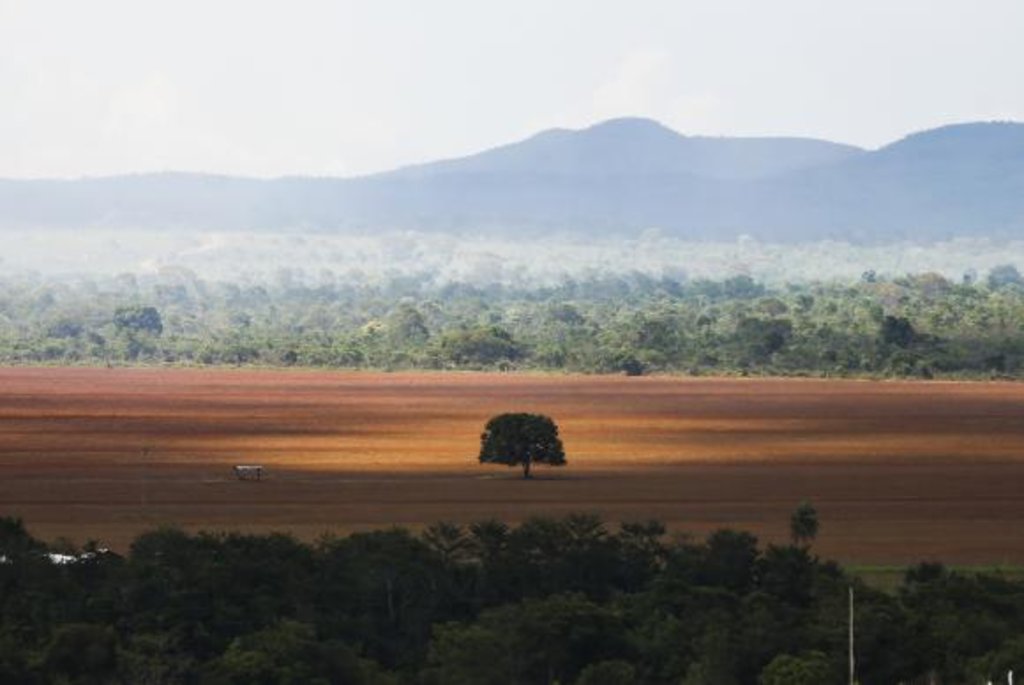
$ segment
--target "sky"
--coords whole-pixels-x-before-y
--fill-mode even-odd
[[[1019,0],[495,0],[88,0],[0,0],[0,178],[73,177],[174,170],[270,177],[282,175],[350,176],[479,151],[554,127],[577,128],[617,116],[648,116],[688,135],[792,135],[877,147],[917,130],[971,120],[1024,120],[1024,3]]]

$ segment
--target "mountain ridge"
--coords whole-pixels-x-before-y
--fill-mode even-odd
[[[614,156],[620,161],[641,162],[642,168],[628,168],[623,172],[685,173],[716,178],[741,178],[763,176],[836,160],[865,150],[854,146],[812,138],[763,136],[741,137],[683,135],[654,120],[637,117],[624,117],[603,121],[581,129],[547,129],[520,141],[494,147],[467,156],[405,166],[373,177],[396,177],[440,171],[479,171],[481,164],[488,165],[490,171],[523,171],[522,161],[537,165],[536,154],[545,155],[546,171],[560,173],[585,173],[592,170],[580,166],[572,167],[571,162],[608,164]],[[780,161],[770,156],[779,154],[783,146],[788,146],[791,159]],[[521,152],[528,149],[535,158],[524,160]],[[741,147],[748,154],[747,159],[737,159]]]
[[[874,150],[810,138],[687,136],[646,118],[621,118],[580,129],[548,129],[522,140],[465,156],[350,178],[290,176],[268,179],[184,172],[161,172],[65,180],[0,180],[0,228],[57,228],[122,227],[164,229],[379,231],[387,230],[524,235],[551,231],[629,235],[650,228],[694,240],[730,240],[742,234],[773,242],[837,239],[850,241],[937,240],[960,236],[1015,237],[1024,235],[1024,124],[1009,122],[967,122],[914,133]]]

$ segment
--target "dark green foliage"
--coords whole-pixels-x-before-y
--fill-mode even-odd
[[[613,357],[608,366],[608,371],[613,371],[620,372],[627,376],[640,376],[644,374],[645,367],[643,363],[630,353],[620,352]]]
[[[848,587],[856,589],[857,675],[862,683],[997,682],[1024,659],[1024,583],[992,576],[960,574],[933,563],[910,568],[903,585],[890,595],[871,590],[800,546],[758,546],[752,534],[719,530],[702,542],[668,537],[657,522],[627,523],[613,531],[593,515],[577,514],[558,519],[533,518],[516,527],[492,520],[472,524],[438,523],[416,535],[401,529],[366,532],[306,545],[284,535],[190,534],[167,528],[140,536],[125,559],[89,544],[82,551],[62,542],[63,552],[81,557],[65,566],[52,563],[45,553],[54,549],[32,538],[18,519],[0,518],[0,683],[40,683],[338,683],[360,685],[513,683],[766,685],[845,682]]]
[[[156,308],[151,306],[128,306],[124,307],[118,307],[114,314],[113,321],[117,330],[132,333],[142,332],[157,335],[161,334],[163,330],[163,324],[160,314]]]
[[[431,336],[424,317],[420,311],[410,304],[402,304],[389,314],[387,328],[392,343],[397,346],[424,344]]]
[[[637,682],[635,668],[628,662],[620,660],[603,660],[588,666],[580,673],[575,685],[633,685]]]
[[[987,279],[987,283],[988,287],[994,290],[1010,285],[1018,286],[1024,283],[1024,279],[1016,267],[1011,264],[1005,264],[994,267],[989,273]]]
[[[9,632],[4,632],[0,637],[0,683],[20,683],[26,685],[31,685],[37,682],[42,682],[33,672],[28,663],[29,656],[18,639]],[[10,623],[10,619],[5,619],[4,624]],[[10,632],[10,626],[5,626],[6,630]]]
[[[620,614],[613,609],[600,606],[578,595],[552,595],[542,599],[529,599],[523,602],[485,611],[471,624],[453,623],[436,627],[430,659],[442,683],[473,685],[477,683],[492,682],[496,675],[513,683],[538,683],[573,682],[587,664],[629,655],[629,647],[625,637],[625,625]]]
[[[892,345],[898,347],[905,348],[912,344],[916,338],[916,333],[910,321],[905,317],[886,316],[882,323],[880,335],[882,340],[885,344]]]
[[[181,631],[182,647],[202,657],[223,650],[226,635],[259,631],[284,620],[303,616],[312,604],[313,555],[309,548],[284,535],[252,536],[233,534],[221,536],[206,534],[190,536],[178,530],[166,529],[140,536],[132,546],[131,563],[137,581],[125,591],[122,600],[134,618],[133,628],[140,633],[157,634],[174,629]]]
[[[286,621],[270,628],[234,639],[221,655],[209,663],[203,670],[202,682],[211,685],[295,685],[341,683],[348,685],[382,685],[395,682],[392,678],[385,676],[374,662],[359,657],[353,648],[340,641],[319,641],[312,627],[301,623]]]
[[[708,537],[706,551],[697,575],[698,581],[706,585],[717,585],[733,591],[743,593],[753,585],[755,564],[759,553],[757,547],[757,538],[749,533],[726,530],[718,530]]]
[[[535,463],[557,466],[565,465],[566,461],[563,445],[558,435],[558,428],[552,419],[544,415],[525,413],[507,413],[496,416],[489,420],[481,437],[480,462],[522,467],[524,478],[529,478],[531,474],[531,467]]]
[[[784,654],[779,655],[768,664],[762,672],[759,681],[760,685],[824,685],[842,682],[841,678],[835,674],[825,654],[815,651],[811,651],[795,656]]]
[[[48,337],[57,338],[78,338],[84,331],[84,326],[80,323],[71,319],[66,318],[54,322],[47,330]]]
[[[292,278],[261,286],[211,282],[170,272],[159,276],[129,277],[70,285],[0,277],[0,363],[88,363],[272,365],[388,369],[412,368],[545,369],[635,375],[650,373],[941,377],[1019,375],[1024,361],[1024,291],[1014,270],[994,269],[990,284],[954,283],[932,272],[889,279],[879,275],[854,283],[807,284],[768,288],[743,275],[721,281],[656,279],[642,274],[599,276],[548,287],[433,285],[427,280],[406,277],[376,285],[306,284]]]
[[[817,537],[819,526],[817,511],[810,503],[802,501],[790,517],[790,534],[793,544],[802,546],[810,544]]]
[[[521,348],[513,339],[509,332],[497,326],[488,326],[465,330],[459,330],[448,333],[441,340],[440,348],[443,355],[457,365],[486,366],[502,362],[513,362],[522,357],[523,353]]]
[[[751,360],[762,363],[770,361],[772,355],[782,350],[792,336],[792,323],[784,319],[743,318],[737,326],[736,335],[737,340],[745,349]]]
[[[912,638],[909,653],[923,659],[939,672],[946,673],[949,680],[962,681],[966,679],[971,659],[995,652],[1011,638],[1024,633],[1024,595],[1019,584],[996,577],[969,577],[932,564],[918,567],[907,574],[907,580],[900,592],[900,599],[908,614],[908,631]]]
[[[807,607],[813,602],[816,578],[818,567],[816,560],[810,556],[806,548],[793,546],[785,547],[770,545],[763,553],[757,563],[756,574],[760,588],[793,607]]]
[[[111,628],[97,625],[67,623],[57,627],[43,655],[43,667],[45,672],[58,679],[63,679],[84,685],[91,683],[108,683],[115,674],[117,665],[115,633]]]
[[[400,529],[353,534],[346,538],[322,541],[318,549],[317,572],[309,587],[314,599],[313,611],[319,617],[318,628],[320,632],[337,636],[351,643],[361,645],[366,655],[390,666],[422,659],[432,623],[457,617],[466,612],[460,577],[449,573],[443,560],[423,541]]]
[[[1018,678],[1024,670],[1024,637],[1019,636],[1008,640],[1003,643],[996,649],[980,657],[970,661],[966,670],[969,676],[978,682],[1003,682],[1010,670],[1014,671]]]
[[[26,529],[21,518],[1,516],[0,521],[0,556],[10,559],[18,559],[29,553],[39,551],[45,547],[40,542],[32,538]]]

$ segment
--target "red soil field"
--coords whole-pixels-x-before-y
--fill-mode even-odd
[[[823,525],[815,551],[847,562],[899,564],[929,559],[968,564],[1024,564],[1024,496],[1024,385],[1007,383],[884,382],[783,379],[703,379],[440,373],[379,373],[241,370],[0,368],[0,515],[22,516],[34,534],[50,540],[62,535],[80,543],[92,538],[123,551],[137,533],[166,523],[207,530],[288,531],[303,537],[399,524],[414,527],[439,520],[470,521],[496,516],[514,522],[532,515],[591,511],[611,522],[657,518],[676,532],[700,535],[723,525],[751,530],[767,541],[784,541],[789,513],[801,499],[816,505]],[[537,468],[537,478],[524,483],[519,470],[476,463],[480,431],[488,418],[506,410],[550,414],[560,426],[570,464],[560,469]],[[236,463],[263,463],[267,477],[261,482],[237,482],[230,467]]]

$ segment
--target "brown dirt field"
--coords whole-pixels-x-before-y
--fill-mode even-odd
[[[900,564],[932,557],[959,564],[1024,564],[1024,384],[592,377],[550,375],[330,373],[308,371],[0,368],[0,515],[19,515],[43,538],[96,539],[123,550],[134,534],[163,523],[192,529],[288,530],[302,537],[395,524],[415,526],[443,519],[466,522],[494,516],[516,521],[530,515],[590,511],[614,521],[658,518],[675,530],[700,534],[725,525],[751,530],[767,540],[784,540],[789,512],[803,498],[815,503],[823,523],[817,552],[851,562]],[[524,483],[513,470],[476,464],[479,434],[487,418],[503,411],[533,411],[551,414],[561,428],[570,465],[561,469],[538,469],[538,479]],[[229,465],[245,462],[264,463],[268,477],[260,483],[235,481]]]

